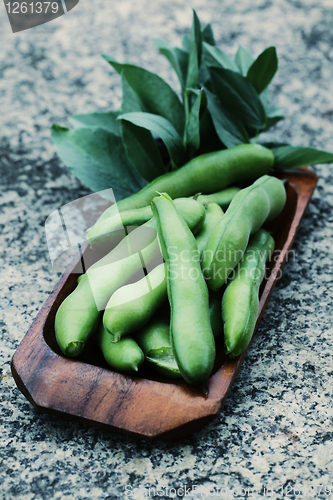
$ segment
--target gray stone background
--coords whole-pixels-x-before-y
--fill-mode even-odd
[[[255,488],[262,492],[252,497],[296,498],[299,488],[303,493],[302,498],[329,498],[333,482],[333,417],[332,306],[333,166],[322,165],[314,168],[321,178],[294,244],[295,258],[288,262],[266,310],[258,331],[226,403],[214,421],[192,437],[178,441],[149,443],[41,414],[18,391],[10,372],[10,358],[61,275],[50,267],[43,223],[50,213],[67,203],[90,192],[68,172],[56,155],[50,138],[49,127],[54,121],[66,125],[69,114],[116,108],[120,101],[119,77],[99,56],[107,52],[122,61],[127,59],[158,73],[175,86],[175,80],[167,62],[153,46],[153,38],[163,38],[173,45],[180,44],[182,35],[190,30],[192,7],[196,9],[202,23],[211,22],[219,46],[233,57],[240,43],[257,55],[267,46],[276,45],[279,58],[279,70],[273,86],[272,103],[284,107],[286,118],[267,138],[333,151],[333,0],[208,0],[204,3],[194,0],[187,5],[179,0],[132,1],[82,0],[74,10],[50,23],[15,35],[11,33],[4,6],[0,4],[0,69],[1,275],[0,394],[1,401],[0,464],[0,492],[5,499],[87,499],[146,498],[150,487],[161,488],[152,498],[173,498],[176,492],[166,488],[187,486],[187,498],[209,498],[198,487],[225,488],[220,495],[213,492],[211,498],[248,498],[247,488]],[[134,488],[143,489],[131,496]]]

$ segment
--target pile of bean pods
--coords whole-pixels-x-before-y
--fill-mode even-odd
[[[274,249],[274,239],[261,225],[273,219],[283,210],[286,199],[284,183],[276,177],[267,175],[274,162],[273,152],[259,145],[247,144],[197,157],[180,169],[160,176],[136,194],[109,208],[87,233],[92,248],[104,245],[113,247],[103,258],[94,264],[79,278],[77,287],[61,304],[56,314],[55,331],[58,344],[65,356],[79,357],[91,336],[95,340],[108,364],[116,371],[127,373],[136,372],[144,362],[167,377],[184,379],[189,384],[206,388],[215,361],[216,339],[223,336],[225,352],[232,357],[237,356],[245,350],[251,340],[259,310],[259,288],[265,274],[266,264]],[[122,226],[128,227],[127,235],[116,246],[114,236]],[[233,187],[240,183],[248,187]]]

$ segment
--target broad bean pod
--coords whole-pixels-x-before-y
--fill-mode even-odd
[[[101,321],[94,335],[94,339],[101,350],[106,361],[113,369],[122,373],[128,373],[137,372],[143,363],[144,361],[144,354],[142,350],[134,339],[130,337],[125,338],[114,344],[114,337],[108,332],[107,332],[103,326],[103,322]]]
[[[181,378],[181,375],[172,351],[170,336],[170,316],[169,312],[159,310],[149,322],[139,331],[135,334],[135,338],[145,355],[145,359],[153,369],[165,376],[172,378]]]
[[[233,278],[228,284],[222,298],[222,315],[224,326],[224,332],[225,352],[232,357],[238,356],[246,349],[252,337],[257,319],[259,308],[259,289],[265,274],[265,268],[267,260],[271,257],[275,245],[274,240],[267,231],[260,229],[251,238],[243,259],[240,263]]]
[[[91,248],[98,247],[105,245],[112,245],[113,241],[117,240],[119,233],[124,232],[124,228],[130,226],[138,226],[146,222],[152,218],[151,206],[147,206],[139,209],[127,210],[120,213],[113,210],[110,215],[107,215],[109,209],[103,213],[104,217],[100,220],[91,228],[87,232],[87,237]],[[113,209],[113,205],[109,208]]]
[[[215,291],[219,290],[242,257],[247,247],[250,235],[257,231],[265,221],[273,220],[283,209],[286,199],[286,193],[283,182],[277,178],[266,175],[260,178],[250,186],[242,190],[235,196],[221,221],[215,226],[210,235],[202,255],[203,272],[209,288]]]
[[[87,231],[87,237],[91,247],[97,246],[99,247],[104,244],[111,244],[119,238],[118,232],[124,230],[124,227],[138,226],[146,222],[152,218],[152,211],[150,205],[145,207],[117,212],[112,206],[104,212],[97,223]],[[225,210],[229,205],[235,195],[242,189],[238,187],[232,187],[207,195],[199,195],[195,197],[198,202],[205,206],[211,203],[215,203]]]
[[[104,308],[106,303],[112,294],[120,287],[132,279],[138,273],[143,274],[143,262],[147,265],[158,256],[159,250],[157,241],[156,240],[141,251],[141,254],[137,253],[128,256],[120,260],[109,262],[101,260],[98,266],[94,265],[85,273],[76,288],[62,303],[57,312],[55,320],[55,331],[58,344],[63,353],[70,357],[77,357],[82,351],[90,335],[95,331],[100,315]]]
[[[196,236],[196,240],[199,256],[201,257],[207,243],[210,234],[213,229],[216,225],[223,217],[224,213],[220,206],[217,203],[211,202],[206,205],[206,216],[203,223],[202,228]]]
[[[200,257],[201,257],[208,240],[210,234],[216,225],[222,218],[224,214],[219,204],[210,201],[206,206],[206,217],[202,228],[196,237],[197,246]],[[209,310],[210,322],[215,339],[222,334],[223,328],[221,313],[221,302],[222,294],[219,292],[215,292],[209,289]]]
[[[257,144],[243,144],[225,150],[203,154],[193,159],[181,168],[159,176],[137,193],[118,202],[114,209],[120,211],[143,207],[149,205],[158,192],[167,192],[171,198],[188,197],[198,193],[207,194],[214,193],[240,181],[248,183],[269,172],[274,162],[274,155],[269,149]],[[113,210],[108,209],[109,216]],[[100,220],[104,217],[102,213]]]
[[[210,323],[208,290],[202,274],[199,260],[189,259],[185,261],[180,257],[184,249],[191,255],[198,249],[194,237],[169,196],[164,194],[152,200],[152,209],[157,222],[157,227],[162,253],[168,269],[167,280],[167,289],[171,312],[170,328],[172,349],[179,369],[184,379],[190,384],[204,387],[207,392],[207,380],[212,370],[215,357],[215,343]],[[172,249],[173,256],[169,255]]]
[[[76,357],[80,355],[88,339],[95,330],[101,313],[110,297],[117,289],[136,278],[139,272],[143,277],[143,267],[150,269],[162,261],[156,231],[156,221],[152,218],[148,223],[136,229],[125,238],[108,254],[99,261],[92,265],[81,278],[76,288],[61,304],[56,314],[55,323],[55,331],[58,344],[63,353],[70,357]],[[191,198],[179,203],[179,209],[187,223],[191,226],[197,227],[204,222],[205,211],[201,204]]]
[[[241,189],[240,187],[230,187],[211,194],[204,195],[200,195],[195,199],[204,205],[208,205],[210,203],[215,203],[219,205],[223,210],[226,210],[234,197]]]
[[[122,212],[112,211],[113,206],[109,208],[110,212],[109,216],[105,218],[106,211],[100,219],[92,228],[87,231],[87,237],[90,244],[91,248],[105,246],[111,246],[119,237],[119,232],[124,232],[124,227],[128,230],[133,230],[134,226],[138,226],[150,220],[153,216],[151,207],[149,206],[137,209],[126,210]],[[182,197],[175,200],[177,206],[182,212],[188,220],[194,234],[196,234],[200,229],[204,219],[204,211],[198,204],[196,199],[186,198]],[[200,210],[202,217],[197,215]]]
[[[120,288],[112,295],[105,309],[103,320],[105,328],[114,335],[117,341],[123,335],[128,334],[142,327],[152,316],[162,303],[167,301],[167,285],[165,267],[163,263],[151,271],[148,275],[137,282]],[[215,203],[209,203],[206,208],[206,215],[201,229],[196,236],[197,248],[188,258],[198,260],[204,248],[211,231],[216,224],[223,216],[223,212],[219,205]],[[222,322],[221,318],[217,319],[218,309],[218,305],[210,307],[210,316],[214,325],[214,331],[221,330],[220,326]],[[175,207],[179,206],[176,202],[180,200],[175,200]]]
[[[145,325],[152,317],[156,311],[167,299],[167,287],[166,278],[165,265],[164,263],[157,266],[146,276],[134,283],[122,287],[115,291],[112,295],[106,306],[103,317],[104,328],[114,336],[116,342],[124,335],[137,331]]]

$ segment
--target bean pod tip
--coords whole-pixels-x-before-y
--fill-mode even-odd
[[[74,358],[78,357],[83,351],[84,347],[84,343],[82,342],[76,341],[78,342],[70,342],[66,347],[64,354],[69,357]]]

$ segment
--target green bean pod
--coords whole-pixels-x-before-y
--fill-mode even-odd
[[[230,204],[235,195],[242,189],[238,187],[230,187],[211,194],[205,195],[200,195],[196,198],[198,202],[202,203],[204,205],[211,203],[215,203],[219,205],[223,210],[226,210]]]
[[[152,206],[153,212],[157,222],[157,229],[163,256],[167,264],[167,287],[168,297],[171,309],[171,321],[170,325],[172,349],[179,369],[184,379],[191,384],[201,386],[207,390],[206,382],[212,370],[215,357],[215,345],[214,338],[210,324],[208,290],[202,274],[199,260],[187,257],[197,253],[197,245],[193,235],[168,195],[162,195],[153,199]]]
[[[118,212],[111,206],[105,211],[95,225],[87,231],[87,237],[91,247],[97,246],[99,247],[104,244],[110,245],[119,238],[118,232],[124,230],[124,227],[133,226],[138,226],[146,222],[152,218],[152,211],[150,205],[145,207]],[[216,203],[223,209],[227,208],[235,195],[242,189],[238,187],[230,187],[218,192],[207,195],[200,195],[195,198],[198,202],[205,206],[211,203]],[[177,199],[182,200],[183,198]]]
[[[162,303],[167,301],[167,286],[165,268],[163,263],[151,271],[148,275],[137,282],[120,288],[111,297],[105,309],[103,320],[105,328],[115,336],[116,341],[122,336],[133,332],[140,328],[149,320]],[[209,203],[206,209],[206,215],[201,229],[196,238],[198,249],[200,254],[205,245],[211,230],[224,214],[222,210],[216,203]],[[210,310],[214,324],[216,325],[218,321],[216,315],[217,308],[213,306]],[[175,207],[179,206],[175,199]],[[221,318],[219,323],[223,324]],[[194,254],[191,258],[196,258]]]
[[[136,282],[122,287],[115,291],[108,302],[105,309],[103,317],[104,328],[115,336],[115,342],[119,341],[122,336],[136,331],[143,327],[152,317],[156,311],[167,299],[167,286],[166,279],[165,264],[163,263],[152,269],[148,275]]]
[[[135,338],[145,355],[145,359],[152,368],[163,375],[170,378],[180,378],[182,377],[172,351],[170,336],[170,320],[169,315],[163,314],[156,314],[148,324],[135,334]]]
[[[123,373],[130,373],[137,372],[144,361],[144,354],[142,350],[134,339],[130,337],[125,338],[114,344],[114,337],[104,329],[102,321],[100,323],[94,336],[95,341],[101,350],[106,361],[114,370]]]
[[[265,221],[272,220],[281,212],[285,204],[286,198],[284,183],[277,178],[265,175],[260,178],[250,186],[240,191],[233,199],[224,216],[211,232],[202,256],[203,272],[209,288],[216,291],[220,289],[229,275],[241,259],[247,247],[250,235],[257,231]]]
[[[209,194],[223,189],[240,181],[251,182],[257,178],[269,172],[274,162],[274,155],[269,149],[257,144],[243,144],[225,150],[204,154],[193,159],[181,168],[159,176],[137,193],[123,200],[119,201],[114,209],[120,211],[143,207],[149,205],[158,192],[167,192],[171,198],[175,199],[181,197],[193,196],[198,193]]]
[[[211,232],[216,225],[221,220],[224,215],[223,211],[220,206],[220,205],[214,202],[209,202],[206,206],[206,217],[202,228],[196,237],[197,245],[200,257],[201,257],[206,245]],[[221,314],[221,304],[222,294],[219,292],[215,292],[209,289],[209,312],[210,322],[215,340],[221,335],[223,330],[223,324]]]
[[[206,216],[200,231],[196,236],[196,242],[200,258],[207,243],[209,236],[211,232],[215,226],[223,217],[224,213],[220,206],[213,202],[211,202],[206,205]]]
[[[161,259],[156,230],[156,222],[153,218],[145,224],[137,228],[125,238],[108,254],[90,267],[86,273],[82,275],[76,288],[62,303],[57,312],[55,320],[55,331],[58,344],[63,353],[70,357],[76,357],[80,355],[90,335],[95,331],[101,313],[110,297],[116,290],[130,281],[139,273],[144,276],[143,267],[150,268],[158,263]],[[179,209],[190,226],[197,227],[204,222],[205,212],[203,206],[193,199],[188,199],[179,203]]]
[[[124,228],[130,226],[138,226],[146,222],[152,218],[152,212],[150,206],[140,208],[140,209],[127,210],[120,213],[120,212],[111,211],[113,206],[104,212],[103,219],[99,220],[94,226],[87,231],[87,237],[91,248],[100,247],[103,245],[110,245],[119,238],[119,233],[124,232]],[[111,214],[107,215],[110,209]]]
[[[87,237],[91,247],[92,248],[111,246],[119,239],[119,234],[125,233],[125,226],[128,231],[134,230],[134,226],[138,226],[150,220],[153,216],[151,207],[149,206],[138,209],[127,210],[122,212],[111,212],[112,206],[103,214],[100,219],[91,229],[87,231]],[[186,219],[194,234],[200,230],[204,220],[205,213],[203,207],[201,207],[202,203],[198,203],[197,199],[185,198],[179,198],[174,202]],[[110,210],[108,217],[104,217],[108,212]]]
[[[261,229],[252,236],[243,259],[236,270],[235,275],[228,284],[223,295],[222,304],[222,315],[224,326],[224,332],[225,352],[232,357],[238,356],[246,349],[252,337],[257,319],[259,308],[259,297],[258,297],[260,285],[264,277],[266,262],[271,256],[274,249],[274,241],[267,231]]]
[[[55,320],[55,329],[56,337],[59,347],[66,356],[73,357],[80,355],[89,337],[95,330],[101,313],[110,297],[116,290],[127,282],[137,273],[141,271],[143,276],[142,261],[146,263],[152,261],[158,254],[159,250],[157,241],[156,240],[142,250],[141,255],[137,253],[113,262],[101,261],[99,266],[94,265],[83,275],[77,287],[62,303],[57,312]]]

